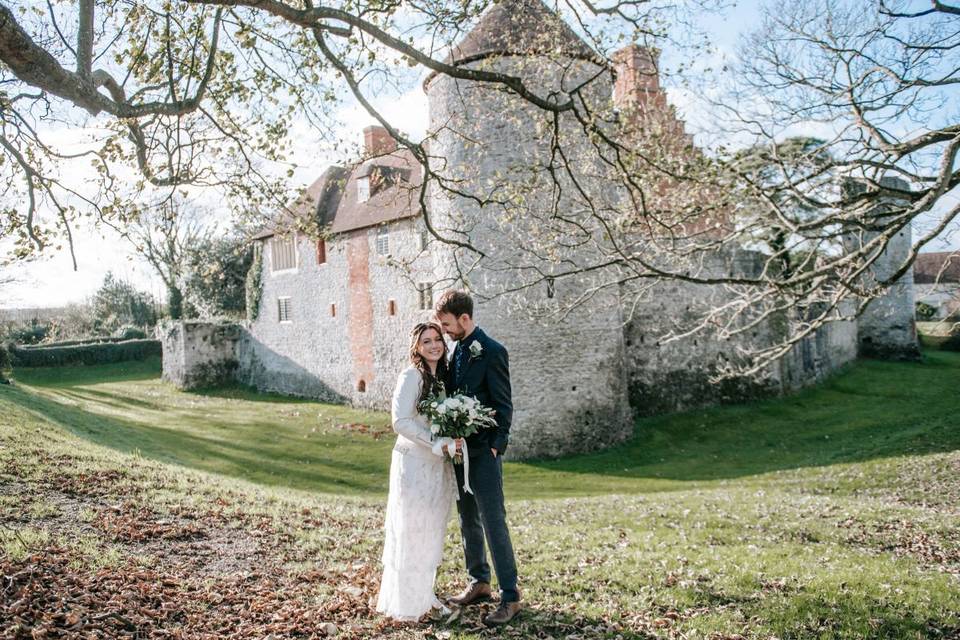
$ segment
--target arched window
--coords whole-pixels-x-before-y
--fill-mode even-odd
[[[366,384],[364,380],[360,379],[357,385],[357,391],[361,393],[365,393],[366,391]]]

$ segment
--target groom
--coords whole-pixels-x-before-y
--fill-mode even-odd
[[[466,606],[491,597],[490,567],[486,559],[484,535],[489,546],[501,592],[500,606],[482,620],[487,626],[494,626],[508,623],[521,609],[515,560],[507,525],[502,486],[502,456],[507,446],[513,411],[507,352],[503,346],[485,334],[473,321],[473,299],[464,291],[454,290],[445,292],[435,306],[436,316],[446,336],[457,343],[452,355],[446,387],[449,393],[462,393],[476,398],[481,404],[494,410],[497,428],[483,429],[466,439],[469,458],[469,478],[474,494],[464,492],[463,465],[454,465],[459,495],[458,506],[466,564],[471,582],[461,594],[449,599],[455,605]]]

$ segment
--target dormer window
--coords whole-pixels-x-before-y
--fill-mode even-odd
[[[356,177],[357,193],[358,202],[365,202],[385,189],[409,182],[411,170],[405,168],[376,164],[368,164],[359,169]]]
[[[366,202],[370,197],[370,181],[369,176],[365,176],[357,178],[357,194],[358,202]]]

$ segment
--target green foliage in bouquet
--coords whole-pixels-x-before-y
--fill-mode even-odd
[[[497,427],[494,417],[495,413],[493,409],[483,406],[477,399],[460,393],[449,397],[441,390],[433,394],[419,404],[419,412],[426,417],[430,423],[431,432],[435,438],[443,437],[458,438],[465,438],[476,433],[481,429]]]

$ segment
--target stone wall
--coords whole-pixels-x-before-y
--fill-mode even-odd
[[[840,315],[844,318],[824,324],[811,334],[794,345],[789,353],[779,361],[781,392],[788,393],[821,381],[857,358],[858,331],[854,301],[849,301],[841,306]]]
[[[639,415],[650,415],[779,394],[781,386],[777,369],[772,367],[761,375],[726,379],[718,385],[714,380],[723,367],[736,360],[737,348],[753,349],[769,342],[778,332],[770,322],[722,340],[713,330],[703,330],[693,335],[671,339],[671,335],[682,335],[696,324],[707,310],[730,301],[724,288],[678,280],[669,280],[637,289],[626,285],[621,292],[625,325],[626,362],[629,379],[630,403]],[[719,255],[709,261],[689,266],[691,274],[700,277],[715,275],[752,275],[760,266],[760,257],[749,252],[739,254]]]
[[[784,340],[790,320],[780,313],[754,326],[721,338],[716,330],[707,328],[685,337],[665,339],[683,333],[696,325],[708,308],[716,308],[734,299],[725,288],[677,280],[656,283],[642,291],[622,290],[626,359],[629,382],[630,403],[638,415],[649,415],[776,396],[819,381],[854,359],[857,352],[857,331],[852,306],[846,306],[845,319],[826,324],[793,346],[785,356],[756,374],[718,377],[725,367],[743,363],[737,353],[761,350]],[[765,256],[749,250],[703,258],[696,271],[699,277],[723,274],[734,276],[755,277],[763,267]]]
[[[276,272],[272,270],[271,240],[265,241],[261,311],[239,345],[239,380],[258,389],[377,408],[388,408],[398,373],[408,361],[409,332],[413,325],[430,317],[431,312],[419,310],[419,295],[415,285],[422,279],[432,281],[429,252],[420,251],[422,220],[407,219],[388,224],[390,257],[376,254],[376,227],[348,232],[326,240],[326,263],[317,265],[316,241],[306,237],[297,238],[297,268]],[[394,258],[413,261],[410,282],[404,278],[402,270],[390,263]],[[282,297],[290,298],[290,320],[280,322],[278,300]],[[388,314],[392,299],[395,315]]]
[[[158,326],[158,334],[162,342],[163,379],[184,390],[216,386],[234,380],[238,363],[236,353],[236,345],[243,332],[242,327],[233,322],[183,321],[167,321]]]

